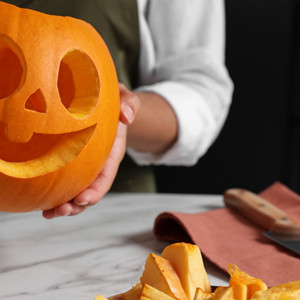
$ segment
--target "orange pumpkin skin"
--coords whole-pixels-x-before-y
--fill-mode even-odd
[[[19,212],[50,209],[70,200],[90,185],[99,173],[108,157],[116,134],[119,118],[120,102],[117,75],[109,52],[103,40],[92,26],[83,21],[68,17],[62,17],[43,14],[29,9],[22,9],[0,1],[0,211]]]

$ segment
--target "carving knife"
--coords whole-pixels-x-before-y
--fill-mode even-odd
[[[248,219],[267,230],[269,230],[263,234],[273,241],[299,255],[300,255],[300,223],[298,223],[292,219],[280,209],[256,194],[244,189],[233,188],[226,191],[223,196],[226,207],[230,208],[235,210]]]

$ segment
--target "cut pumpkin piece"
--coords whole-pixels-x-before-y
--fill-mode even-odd
[[[259,280],[258,281],[249,285],[248,286],[248,296],[250,300],[253,295],[254,295],[256,291],[263,291],[267,289],[267,287],[265,283],[263,281]]]
[[[195,294],[194,299],[192,300],[209,300],[211,299],[213,294],[212,293],[208,293],[204,291],[200,288],[197,288]]]
[[[228,268],[228,272],[230,275],[230,279],[229,286],[233,287],[234,298],[238,300],[247,300],[251,299],[251,298],[256,291],[265,290],[267,290],[267,285],[260,279],[253,277],[246,273],[240,270],[236,265],[232,264],[230,264]]]
[[[247,285],[240,283],[233,283],[229,285],[231,287],[233,292],[233,296],[235,300],[247,300],[249,299],[248,294],[248,289]]]
[[[213,294],[213,296],[209,299],[212,300],[235,300],[232,287],[217,287],[217,288]]]
[[[143,286],[147,284],[172,297],[179,300],[188,300],[188,299],[182,286],[179,278],[176,272],[170,262],[166,259],[160,256],[153,253],[150,253],[147,258],[144,271],[140,280]]]
[[[108,299],[102,296],[102,295],[98,295],[93,299],[96,300],[108,300]]]
[[[182,243],[175,243],[166,247],[162,252],[161,256],[169,261],[172,265],[179,277],[183,288],[189,300],[193,300],[195,295],[196,289],[201,288],[204,292],[211,293],[211,288],[210,283],[204,266],[202,256],[200,250],[198,246],[192,244]]]
[[[258,291],[252,296],[251,300],[299,300],[300,298],[300,280],[292,282],[291,282],[272,287],[267,290],[262,291]]]
[[[142,290],[142,294],[141,295],[140,300],[173,300],[176,298],[171,297],[168,295],[149,285],[145,284]]]
[[[136,285],[131,288],[131,289],[127,291],[122,294],[122,300],[139,300],[141,296],[142,292],[142,288],[143,288],[141,283],[137,283]]]

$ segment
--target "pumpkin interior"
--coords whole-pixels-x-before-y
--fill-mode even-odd
[[[76,132],[72,132],[61,134],[51,134],[34,133],[29,141],[25,143],[10,142],[6,137],[6,127],[5,123],[0,121],[0,171],[8,175],[23,178],[36,176],[51,172],[69,163],[78,156],[80,152],[87,143],[95,129],[96,125]],[[66,110],[66,114],[70,113],[74,117],[78,119],[87,118],[97,105],[99,95],[100,87],[99,77],[95,65],[89,56],[83,52],[75,49],[67,52],[61,60],[57,81],[57,86],[61,101]],[[0,37],[0,100],[3,101],[12,94],[15,93],[22,84],[22,79],[24,71],[18,51],[13,50],[18,47],[11,41],[4,36]],[[39,113],[47,113],[47,103],[44,97],[43,91],[39,89],[29,97],[25,103],[25,109],[29,110],[33,110]]]

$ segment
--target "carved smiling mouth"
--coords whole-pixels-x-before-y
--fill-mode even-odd
[[[90,139],[96,127],[96,125],[79,131],[68,133],[54,135],[44,134],[33,134],[32,138],[26,143],[16,143],[8,141],[5,136],[5,129],[4,124],[0,122],[0,172],[13,177],[24,178],[29,178],[39,176],[56,170],[68,164],[78,156]]]

